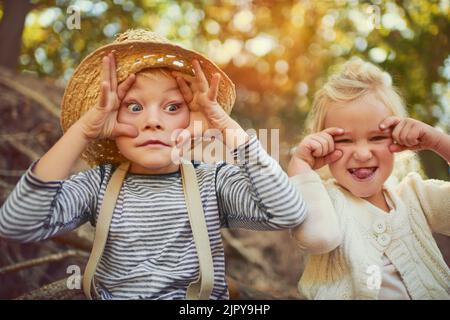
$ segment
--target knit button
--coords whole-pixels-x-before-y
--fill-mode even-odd
[[[374,222],[372,228],[373,226],[373,230],[378,234],[381,234],[385,232],[386,230],[386,224],[384,220],[379,219]]]
[[[390,243],[391,239],[390,235],[386,233],[382,233],[377,236],[377,241],[380,245],[385,246],[386,246]]]

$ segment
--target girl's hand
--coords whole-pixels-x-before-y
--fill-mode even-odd
[[[316,133],[306,136],[297,147],[292,157],[288,167],[288,175],[291,176],[295,175],[305,170],[305,164],[311,169],[316,170],[324,166],[337,160],[342,157],[342,151],[335,149],[335,144],[333,138],[334,136],[343,134],[344,130],[340,128],[332,127]]]
[[[436,129],[420,121],[414,119],[391,116],[382,121],[379,126],[381,130],[386,130],[391,129],[392,131],[393,144],[389,146],[390,152],[400,152],[408,149],[411,150],[423,150],[427,149],[437,151],[440,143],[440,139],[443,134]]]
[[[84,114],[79,120],[79,124],[86,139],[91,140],[105,138],[114,138],[121,135],[135,137],[138,135],[137,129],[132,125],[120,123],[117,120],[118,109],[122,100],[135,81],[136,76],[132,74],[124,81],[119,85],[117,84],[116,67],[113,54],[109,53],[102,61],[101,83],[100,90],[100,99],[99,103]]]

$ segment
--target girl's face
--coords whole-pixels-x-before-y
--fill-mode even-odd
[[[156,75],[151,78],[137,74],[136,80],[124,98],[118,112],[118,122],[132,124],[138,129],[139,134],[136,138],[122,137],[116,138],[116,144],[121,153],[131,162],[130,172],[137,173],[167,173],[177,171],[179,166],[172,161],[172,150],[175,145],[173,134],[175,130],[185,128],[189,125],[190,111],[186,104],[174,78]]]
[[[378,126],[384,119],[392,114],[378,98],[372,92],[350,102],[330,104],[324,123],[325,127],[339,127],[345,130],[344,134],[334,137],[335,147],[343,152],[343,156],[337,161],[329,165],[330,171],[339,184],[356,196],[370,201],[382,195],[382,185],[392,172],[394,160],[394,156],[389,150],[389,146],[392,142],[390,130],[381,131]]]

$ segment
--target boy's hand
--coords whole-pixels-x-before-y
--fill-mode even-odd
[[[408,149],[411,150],[423,150],[427,149],[429,150],[438,151],[440,139],[443,134],[436,129],[420,121],[414,119],[391,116],[382,121],[379,126],[381,130],[392,130],[392,136],[394,143],[389,146],[390,152],[400,152]]]
[[[288,167],[288,175],[292,176],[306,170],[307,166],[310,169],[316,170],[328,164],[338,160],[342,157],[342,151],[335,149],[335,144],[332,136],[340,135],[344,133],[344,129],[332,127],[316,133],[306,136],[297,147],[292,157]]]
[[[133,137],[138,135],[137,129],[132,125],[120,123],[117,120],[118,109],[122,100],[135,81],[135,75],[131,74],[128,78],[119,85],[117,84],[116,67],[113,54],[109,53],[102,61],[102,65],[100,95],[99,103],[84,114],[79,120],[79,124],[86,139],[90,140],[104,138],[114,138],[123,135]]]
[[[191,76],[180,72],[175,71],[172,73],[175,77],[182,94],[191,111],[191,121],[189,129],[195,136],[199,132],[193,132],[193,125],[194,121],[201,121],[205,124],[207,124],[207,128],[202,128],[205,130],[209,127],[217,129],[221,132],[225,142],[229,148],[233,149],[243,143],[234,143],[235,139],[242,142],[246,141],[248,137],[244,130],[240,126],[237,122],[233,120],[217,102],[217,98],[221,76],[219,73],[214,74],[209,85],[198,60],[193,60],[192,64],[195,72],[195,76]]]

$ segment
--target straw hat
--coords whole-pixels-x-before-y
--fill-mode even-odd
[[[208,82],[214,73],[221,73],[221,78],[217,100],[227,113],[231,112],[236,96],[234,85],[224,72],[210,60],[197,52],[185,49],[171,42],[165,38],[151,31],[140,29],[131,29],[119,35],[113,43],[101,47],[90,54],[82,61],[74,72],[64,92],[61,109],[61,123],[64,133],[88,110],[98,103],[100,96],[100,79],[102,64],[102,58],[113,51],[116,62],[118,83],[122,82],[132,73],[136,73],[146,68],[154,68],[163,67],[193,75],[193,69],[191,63],[193,59],[199,60]],[[120,153],[113,140],[105,139],[100,139],[91,142],[81,156],[92,166],[105,163],[118,164],[127,160]]]

